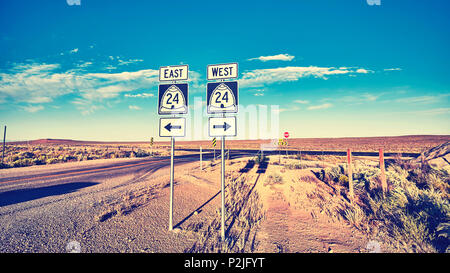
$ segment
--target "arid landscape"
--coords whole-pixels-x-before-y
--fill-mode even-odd
[[[100,142],[52,139],[42,139],[29,141],[8,142],[6,146],[2,168],[19,167],[91,160],[97,159],[146,157],[152,154],[156,156],[168,156],[170,151],[170,142],[155,142],[151,147],[150,142]],[[344,152],[350,148],[354,152],[378,152],[381,147],[385,153],[414,153],[419,154],[442,143],[450,141],[450,136],[433,136],[370,137],[362,138],[306,138],[288,139],[288,145],[280,147],[280,150],[307,151],[335,151]],[[245,149],[260,150],[262,145],[270,145],[277,142],[273,140],[227,140],[226,149],[236,150]],[[190,153],[182,149],[197,149],[201,147],[206,150],[219,149],[221,141],[217,141],[217,146],[213,147],[210,141],[179,141],[177,145],[177,155]]]
[[[394,156],[386,159],[387,193],[381,190],[379,158],[369,156],[355,156],[352,160],[354,197],[349,196],[349,176],[345,156],[304,154],[298,153],[265,155],[258,151],[258,146],[265,141],[228,141],[226,149],[230,148],[231,158],[226,157],[226,241],[222,242],[220,236],[220,159],[213,159],[212,152],[205,152],[201,169],[198,151],[181,151],[202,145],[204,149],[210,149],[210,142],[176,142],[174,202],[174,231],[167,231],[169,190],[168,144],[155,142],[151,149],[149,143],[103,143],[54,140],[42,140],[18,143],[7,143],[4,164],[0,174],[0,252],[64,252],[68,242],[74,240],[80,243],[82,252],[184,252],[195,253],[214,252],[277,253],[308,252],[449,252],[450,186],[450,136],[411,136],[402,137],[342,139],[294,139],[288,143],[290,150],[329,151],[345,151],[348,146],[354,151],[377,151],[381,147],[388,153],[423,153],[417,158]],[[252,155],[239,154],[239,149],[256,149]]]

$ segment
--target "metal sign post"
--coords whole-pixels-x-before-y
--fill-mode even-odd
[[[170,192],[169,211],[169,230],[170,232],[173,228],[173,199],[174,187],[173,183],[174,175],[174,141],[175,143],[174,137],[171,137],[171,150],[170,169]]]
[[[4,133],[3,142],[2,157],[2,163],[1,161],[2,165],[4,162],[5,146],[6,132],[6,128],[7,128],[5,124],[4,129]]]
[[[381,173],[381,177],[380,177],[383,194],[387,192],[387,184],[385,170],[385,166],[384,157],[383,148],[380,148],[379,151],[379,162]]]
[[[221,201],[222,205],[221,212],[221,232],[222,242],[226,241],[225,240],[225,167],[224,152],[225,142],[225,138],[223,135],[221,142]]]
[[[202,170],[202,146],[200,146],[200,170]]]
[[[352,202],[354,195],[353,187],[352,172],[352,158],[351,149],[347,149],[347,162],[348,174],[349,192],[350,199]]]

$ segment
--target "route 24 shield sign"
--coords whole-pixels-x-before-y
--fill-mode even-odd
[[[188,84],[160,84],[159,87],[158,113],[160,115],[185,114],[187,114],[188,110]]]
[[[224,113],[238,113],[238,81],[233,81],[231,82],[216,82],[207,84],[207,114]]]

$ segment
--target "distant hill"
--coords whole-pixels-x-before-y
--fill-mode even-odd
[[[406,136],[367,137],[317,138],[288,138],[288,149],[302,150],[345,151],[349,148],[355,151],[368,151],[377,152],[379,148],[383,148],[385,152],[423,152],[431,148],[450,141],[450,135],[410,135]],[[89,141],[85,141],[66,139],[52,139],[48,138],[28,141],[24,141],[8,142],[8,145],[67,145],[71,146],[94,145],[149,145],[149,141],[124,142]],[[230,140],[226,139],[226,148],[235,149],[260,149],[262,144],[266,145],[275,141],[269,139],[261,140]],[[201,146],[206,149],[212,149],[211,140],[193,141],[186,141],[176,140],[176,146],[182,148],[197,148]],[[170,140],[155,142],[155,146],[166,146],[170,145]],[[217,138],[218,141],[216,149],[220,149],[220,138]]]

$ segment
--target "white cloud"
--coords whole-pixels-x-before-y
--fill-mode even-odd
[[[77,48],[73,49],[68,52],[72,54],[74,53],[77,53],[79,49]]]
[[[372,71],[364,69],[365,68],[360,68],[356,70],[356,73],[359,73],[366,74],[370,72],[372,72]]]
[[[60,65],[56,64],[18,64],[14,67],[6,71],[0,71],[0,101],[4,101],[14,103],[48,103],[59,97],[70,94],[75,95],[73,102],[82,113],[87,114],[102,108],[99,104],[104,100],[115,98],[121,93],[137,91],[149,88],[158,84],[158,78],[159,70],[148,69],[135,71],[129,71],[117,73],[87,73],[83,70],[77,69],[62,71]]]
[[[413,112],[411,113],[422,115],[435,115],[450,114],[450,108],[437,108],[435,109],[424,110],[418,111]]]
[[[82,63],[77,65],[77,67],[82,68],[84,68],[92,65],[94,63],[90,62],[84,62]]]
[[[306,100],[294,100],[295,103],[303,104],[307,104],[310,102]]]
[[[400,71],[403,69],[399,68],[386,68],[388,69],[384,69],[384,71]]]
[[[288,54],[277,54],[279,55],[267,56],[262,56],[254,58],[247,59],[250,60],[259,60],[264,62],[269,61],[291,61],[296,57]]]
[[[326,109],[332,107],[333,105],[329,103],[324,103],[324,104],[313,106],[308,107],[307,109],[309,110],[313,110]]]
[[[112,65],[109,65],[104,68],[108,70],[114,70],[118,68]]]
[[[368,73],[368,70],[360,68],[358,69],[343,69],[331,67],[319,67],[315,66],[303,67],[297,67],[287,66],[289,67],[284,67],[265,69],[258,69],[244,72],[242,77],[239,83],[241,87],[258,87],[277,82],[288,82],[297,81],[301,78],[308,77],[313,77],[325,79],[329,76],[336,75],[342,75],[346,74],[351,75],[363,73],[364,74]]]
[[[129,59],[128,61],[124,61],[120,59],[117,61],[119,61],[119,65],[127,65],[139,62],[141,62],[144,60],[140,59]]]
[[[383,93],[375,95],[368,93],[364,93],[366,94],[361,94],[339,97],[341,98],[336,99],[336,101],[341,102],[355,104],[359,104],[364,103],[377,101],[376,100],[383,95]]]
[[[449,96],[450,94],[441,94],[443,95],[431,96],[424,96],[414,97],[400,98],[395,100],[395,102],[401,103],[416,104],[423,104],[436,103],[440,101],[444,98]]]
[[[60,73],[55,73],[54,71],[60,68],[60,66],[56,64],[19,64],[5,73],[0,72],[0,98],[10,99],[16,102],[38,103],[51,102],[55,98],[72,92],[71,87],[74,83],[74,76],[72,72]]]
[[[285,108],[280,108],[276,110],[275,109],[273,109],[279,113],[284,112],[293,111],[297,111],[301,109],[297,106],[291,106],[293,107]]]
[[[129,105],[129,109],[132,110],[141,110],[141,107],[134,105]]]
[[[40,105],[32,106],[34,105],[31,105],[27,106],[22,106],[22,109],[28,112],[33,113],[37,112],[44,109],[45,108],[41,105]]]
[[[124,97],[135,98],[143,98],[154,97],[154,94],[150,93],[142,93],[138,94],[125,94]]]

